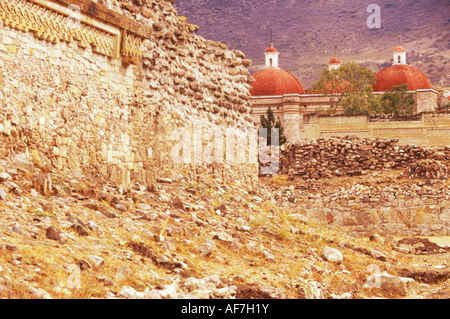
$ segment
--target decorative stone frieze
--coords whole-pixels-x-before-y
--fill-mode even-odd
[[[135,24],[129,23],[125,17],[110,21],[103,21],[107,16],[99,14],[100,5],[93,3],[88,7],[88,11],[82,11],[81,6],[84,2],[79,0],[80,5],[71,3],[60,4],[56,1],[38,0],[0,0],[0,18],[6,26],[25,32],[31,32],[38,38],[55,44],[64,41],[70,43],[77,41],[79,47],[84,48],[91,46],[94,52],[114,58],[124,58],[124,62],[136,64],[142,59],[143,50],[142,45],[145,38],[142,33],[149,37],[152,29],[143,25],[139,34],[125,28],[131,25],[133,30],[140,30]]]

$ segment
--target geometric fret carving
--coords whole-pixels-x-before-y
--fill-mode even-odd
[[[373,133],[375,137],[391,137],[402,136],[409,137],[407,136],[414,137],[418,137],[423,136],[423,132],[424,133],[422,128],[391,128],[389,129],[375,129],[374,128]]]
[[[143,51],[142,44],[144,39],[136,35],[130,33],[124,30],[122,34],[122,50],[121,52],[124,57],[124,63],[130,63],[137,64],[141,59],[142,61]]]
[[[91,18],[87,19],[80,19],[74,27],[69,22],[70,15],[66,11],[66,6],[58,7],[58,3],[51,3],[50,1],[36,0],[0,0],[0,18],[6,26],[26,32],[33,32],[36,37],[55,44],[64,41],[69,43],[76,41],[80,47],[85,48],[90,45],[93,51],[110,57],[120,58],[121,53],[124,58],[124,62],[137,64],[142,58],[143,53],[142,44],[145,39],[140,36],[136,35],[124,29],[109,25]]]
[[[450,139],[450,129],[440,128],[433,128],[427,130],[427,136],[434,137],[439,137],[446,138]]]
[[[327,139],[332,138],[330,137],[335,136],[342,137],[355,135],[361,138],[365,138],[370,137],[370,130],[353,130],[339,131],[335,130],[337,131],[320,131],[320,137]]]

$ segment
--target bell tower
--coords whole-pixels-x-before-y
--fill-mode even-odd
[[[269,68],[277,68],[279,67],[278,60],[279,53],[275,47],[274,49],[273,43],[271,43],[269,48],[267,49],[265,53],[266,61],[266,67]]]
[[[393,65],[406,65],[406,51],[403,47],[399,46],[396,49],[395,47],[393,58]]]

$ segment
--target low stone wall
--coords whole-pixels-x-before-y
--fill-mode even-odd
[[[378,193],[368,192],[366,187],[361,187],[357,195],[351,192],[333,197],[328,197],[313,199],[303,206],[307,217],[318,222],[337,227],[343,226],[353,236],[365,236],[375,233],[381,233],[386,235],[413,236],[419,235],[428,236],[450,236],[450,199],[447,188],[437,192],[432,189],[419,190],[424,195],[418,195],[416,190],[392,190]]]
[[[370,179],[362,179],[357,182],[349,183],[342,181],[342,186],[335,186],[331,192],[325,183],[313,183],[305,191],[304,187],[282,187],[274,191],[275,199],[281,208],[286,204],[309,221],[346,231],[352,236],[369,236],[374,233],[397,236],[450,236],[450,193],[449,186],[443,181],[427,185],[423,182],[409,183],[393,183],[386,178],[383,183],[372,174]],[[291,218],[297,218],[293,214]]]
[[[308,186],[286,187],[274,195],[280,204],[287,203],[309,219],[316,222],[334,227],[345,228],[351,235],[364,236],[374,233],[405,236],[414,235],[423,235],[446,236],[450,235],[450,191],[448,182],[450,165],[450,147],[421,147],[409,145],[399,146],[396,139],[363,139],[356,137],[334,137],[327,140],[323,139],[310,141],[302,145],[291,145],[281,153],[281,172],[294,177],[299,176],[303,178]]]

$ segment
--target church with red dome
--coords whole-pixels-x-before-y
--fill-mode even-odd
[[[330,107],[337,95],[342,93],[346,88],[345,82],[340,85],[330,85],[330,91],[325,94],[320,94],[311,90],[305,91],[299,79],[279,66],[279,57],[280,53],[271,43],[265,52],[265,67],[251,75],[249,83],[251,98],[252,118],[259,120],[260,116],[266,113],[268,107],[270,106],[276,117],[280,118],[285,129],[285,135],[292,144],[304,140],[303,115],[316,113],[318,109],[326,109]],[[373,86],[373,94],[382,94],[396,86],[407,84],[409,92],[413,93],[416,101],[415,113],[435,111],[438,106],[438,93],[426,75],[416,68],[406,63],[406,51],[403,47],[399,46],[394,49],[393,56],[393,64],[375,74],[376,82]],[[328,64],[329,71],[340,68],[341,62],[336,53]]]
[[[390,90],[394,87],[404,84],[408,84],[408,90],[413,91],[420,89],[433,89],[433,87],[426,75],[416,68],[406,64],[406,50],[400,46],[394,49],[394,54],[393,65],[380,71],[376,75],[377,80],[374,86],[374,92],[382,92]]]
[[[305,90],[299,80],[292,74],[278,67],[278,57],[279,53],[272,43],[265,53],[266,57],[266,68],[263,69],[253,74],[254,81],[251,84],[252,88],[250,92],[252,96],[278,96],[288,94],[305,94]]]

